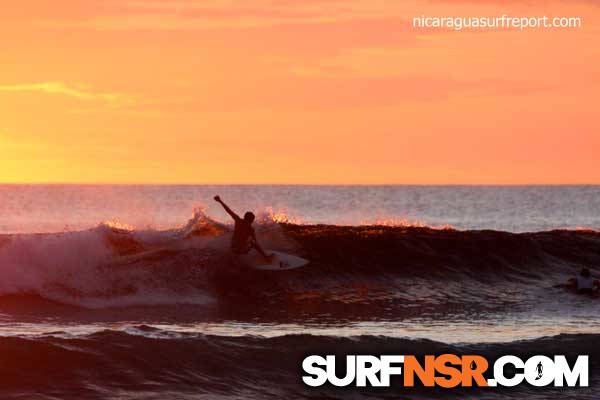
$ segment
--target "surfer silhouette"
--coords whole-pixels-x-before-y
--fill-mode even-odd
[[[572,285],[574,285],[578,293],[585,294],[592,294],[600,288],[600,281],[596,280],[591,276],[591,272],[588,268],[584,267],[576,277],[569,280]]]
[[[254,249],[264,257],[268,262],[272,262],[272,255],[267,255],[265,252],[257,242],[255,232],[252,226],[255,216],[252,212],[249,211],[245,213],[242,219],[221,200],[220,196],[216,195],[213,199],[221,204],[225,210],[233,219],[235,224],[231,244],[231,249],[234,254],[246,254]]]
[[[543,373],[543,366],[541,362],[541,361],[537,364],[536,368],[537,374],[537,378],[536,376],[535,380],[539,380],[542,377]]]

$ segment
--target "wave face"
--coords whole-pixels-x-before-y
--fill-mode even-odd
[[[282,398],[374,398],[396,398],[400,396],[423,398],[439,397],[452,398],[461,395],[477,398],[562,398],[595,399],[600,355],[598,347],[589,345],[600,340],[600,335],[562,335],[530,341],[494,344],[447,345],[439,342],[367,336],[344,338],[304,335],[289,335],[272,338],[250,337],[230,337],[176,333],[140,326],[127,332],[107,330],[85,336],[73,337],[58,333],[37,337],[0,337],[0,352],[4,355],[0,367],[0,385],[4,398],[30,398],[35,393],[46,393],[49,398],[73,399],[114,398],[130,399],[141,398],[231,398],[262,399],[267,397]],[[569,358],[581,354],[590,354],[590,388],[536,388],[525,385],[510,389],[461,390],[439,391],[428,389],[394,387],[382,389],[336,388],[331,387],[309,388],[301,383],[301,361],[309,354],[335,354],[341,356],[349,354],[442,354],[450,352],[460,354],[481,354],[491,359],[508,353],[526,357],[538,354],[564,354]]]
[[[316,304],[329,312],[340,313],[350,304],[355,311],[378,302],[387,304],[392,313],[421,307],[446,308],[468,303],[499,309],[536,299],[522,298],[523,293],[535,294],[534,288],[546,290],[564,281],[582,267],[600,265],[600,232],[562,230],[521,234],[493,231],[465,231],[399,226],[343,226],[276,223],[265,217],[256,226],[263,247],[292,252],[310,260],[309,266],[286,273],[250,270],[242,266],[228,251],[231,229],[198,212],[183,228],[163,231],[137,231],[104,224],[92,230],[52,234],[5,235],[0,237],[0,307],[3,297],[18,295],[82,307],[94,308],[188,304],[211,307],[231,305],[256,311],[261,305],[284,304],[297,307],[300,311]]]

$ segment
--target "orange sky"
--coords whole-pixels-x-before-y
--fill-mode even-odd
[[[600,183],[600,2],[592,0],[543,2],[487,0],[483,1],[285,0],[24,0],[1,5],[0,17],[0,182],[239,183],[471,183]],[[493,16],[506,14],[513,16],[582,16],[581,29],[460,31],[413,29],[412,16]]]

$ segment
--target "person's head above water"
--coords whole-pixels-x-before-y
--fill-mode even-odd
[[[243,219],[250,224],[252,224],[255,219],[255,215],[251,212],[249,211],[244,214],[244,218]]]
[[[590,270],[588,268],[584,267],[580,272],[580,274],[582,277],[586,277],[586,278],[591,276]]]

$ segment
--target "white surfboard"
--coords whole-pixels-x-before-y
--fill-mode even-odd
[[[267,263],[265,259],[258,253],[254,252],[250,255],[244,256],[250,267],[260,270],[280,271],[285,270],[290,270],[304,266],[309,263],[309,261],[300,257],[278,251],[265,249],[265,253],[274,255],[273,259],[271,263]]]

